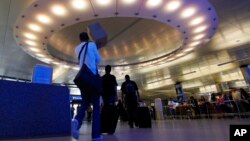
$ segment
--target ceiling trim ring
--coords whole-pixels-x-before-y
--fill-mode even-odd
[[[46,63],[57,65],[61,65],[78,70],[78,65],[64,61],[54,57],[47,51],[48,40],[50,36],[64,28],[77,23],[98,18],[119,17],[135,17],[155,20],[171,26],[179,31],[182,35],[183,42],[179,49],[168,55],[164,55],[153,60],[145,61],[141,63],[131,64],[139,67],[147,65],[157,64],[161,64],[176,60],[192,52],[196,47],[200,47],[207,43],[212,38],[216,31],[218,24],[218,17],[214,7],[206,0],[201,0],[197,1],[191,0],[52,0],[37,0],[23,11],[17,19],[13,29],[13,33],[17,43],[23,50],[32,56]]]

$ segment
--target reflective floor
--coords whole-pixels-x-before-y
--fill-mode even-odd
[[[114,135],[103,135],[104,141],[229,141],[229,124],[246,124],[250,125],[250,118],[245,119],[211,119],[189,120],[177,120],[157,121],[153,121],[153,127],[150,129],[146,129],[134,128],[130,129],[127,124],[120,122],[118,124],[116,132]],[[91,141],[91,123],[85,123],[82,127],[80,131],[80,136],[79,141]],[[20,141],[75,141],[75,139],[68,137],[55,137],[53,138],[49,138],[29,139],[17,140]]]

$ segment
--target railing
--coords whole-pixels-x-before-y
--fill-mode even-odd
[[[224,103],[220,104],[216,102],[207,102],[203,104],[201,104],[197,107],[195,107],[190,104],[178,106],[174,109],[173,109],[168,106],[164,106],[164,111],[165,119],[190,119],[209,118],[235,118],[233,117],[243,118],[250,117],[250,99],[246,99],[248,100],[236,100],[238,101],[230,100],[224,101]]]

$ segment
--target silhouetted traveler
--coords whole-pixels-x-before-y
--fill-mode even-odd
[[[175,118],[176,116],[176,104],[171,97],[168,102],[168,106],[170,111],[171,117],[171,118]]]
[[[136,123],[136,112],[138,104],[138,102],[140,98],[137,85],[134,81],[131,81],[129,75],[126,75],[125,78],[125,82],[123,82],[121,88],[122,94],[122,98],[125,102],[125,104],[127,108],[129,120],[129,125],[132,129],[134,126],[135,121]]]
[[[116,77],[114,75],[110,74],[111,70],[111,66],[109,65],[108,64],[105,68],[105,75],[102,76],[103,88],[103,92],[102,96],[104,105],[115,105],[115,103],[117,100],[117,84],[118,86],[116,79]]]
[[[246,110],[246,111],[250,111],[250,97],[248,93],[242,88],[240,88],[241,97],[242,99],[242,103],[244,107]]]
[[[204,96],[201,96],[200,101],[201,111],[203,112],[200,112],[206,114],[207,117],[208,111],[208,103]]]
[[[232,89],[232,94],[231,92],[233,100],[235,103],[235,111],[240,112],[245,112],[246,110],[242,103],[242,99],[243,101],[241,94],[240,90],[239,90],[235,88]]]
[[[196,118],[200,118],[200,111],[199,107],[198,102],[192,95],[190,98],[190,103],[192,107],[195,112],[195,116]]]
[[[77,139],[79,136],[79,130],[82,124],[82,121],[85,115],[85,112],[90,104],[91,102],[93,105],[93,112],[92,133],[92,139],[95,140],[101,140],[100,127],[100,94],[86,93],[86,91],[92,91],[90,90],[84,90],[81,88],[79,88],[81,92],[82,99],[81,103],[81,107],[79,111],[76,115],[74,120],[73,118],[72,123],[72,136]],[[95,43],[89,41],[89,37],[87,33],[83,32],[79,35],[81,43],[77,46],[75,50],[76,54],[79,59],[81,69],[85,63],[88,68],[89,68],[94,75],[98,75],[98,70],[97,65],[99,64],[101,60],[101,56],[100,56]]]

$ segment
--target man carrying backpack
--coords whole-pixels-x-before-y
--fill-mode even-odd
[[[127,109],[129,118],[129,124],[130,128],[133,128],[136,121],[136,112],[138,104],[138,102],[140,99],[140,98],[137,85],[134,81],[131,81],[129,75],[125,75],[125,82],[123,82],[121,87],[122,95],[122,100],[125,101],[125,105]]]

